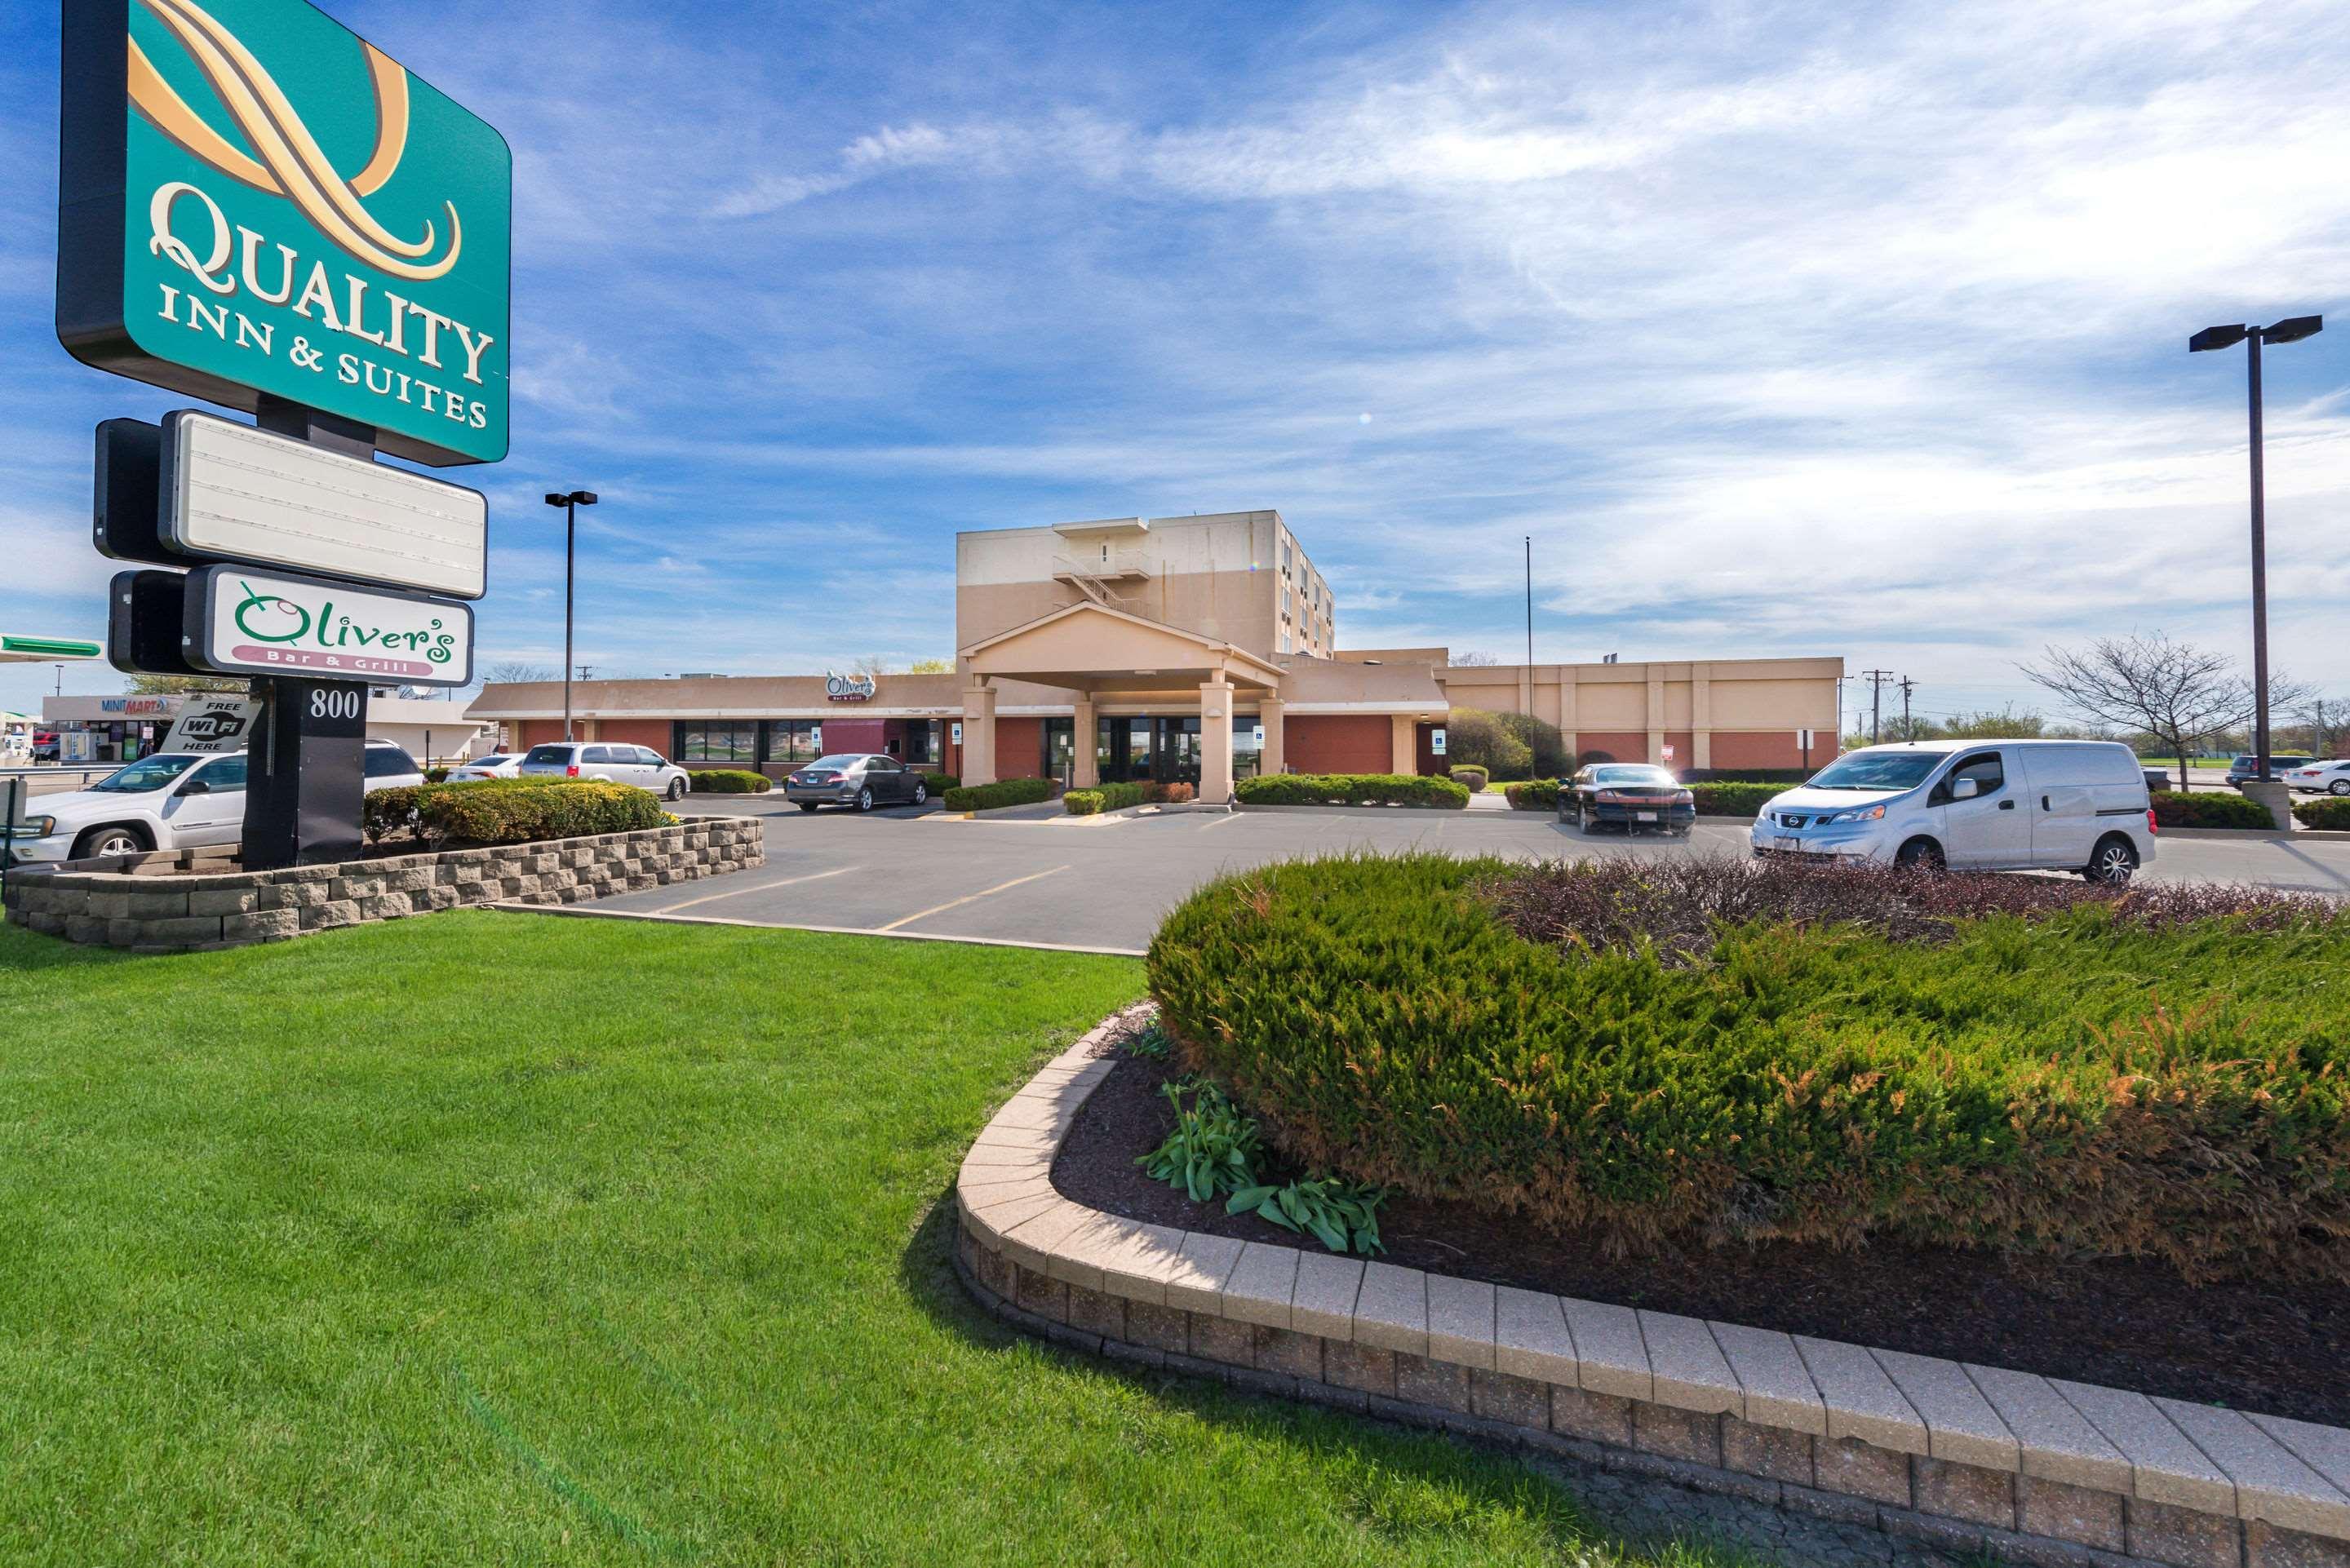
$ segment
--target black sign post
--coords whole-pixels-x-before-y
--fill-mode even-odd
[[[312,680],[286,677],[255,677],[252,685],[260,708],[250,743],[242,862],[250,870],[356,858],[363,846],[359,825],[365,786],[364,758],[369,687],[360,682]]]

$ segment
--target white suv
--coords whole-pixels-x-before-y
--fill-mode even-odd
[[[162,753],[132,762],[88,788],[33,797],[16,827],[9,864],[38,864],[242,842],[248,763],[246,755]],[[366,791],[422,783],[416,762],[390,741],[370,740],[363,752]]]
[[[567,742],[533,745],[516,768],[516,775],[595,780],[633,785],[674,801],[681,799],[691,787],[688,773],[649,748],[626,743]]]

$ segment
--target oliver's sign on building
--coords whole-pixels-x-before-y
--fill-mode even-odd
[[[304,0],[67,0],[57,329],[63,344],[85,363],[249,410],[265,393],[372,427],[382,450],[432,464],[496,461],[507,452],[511,153],[497,131]]]

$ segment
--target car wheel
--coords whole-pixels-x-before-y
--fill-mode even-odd
[[[818,809],[818,803],[811,802],[800,802],[795,803],[802,813],[813,813]]]
[[[79,859],[144,853],[151,846],[142,834],[133,828],[120,826],[90,829],[78,837],[71,858]]]
[[[1895,865],[1911,869],[1938,873],[1947,868],[1944,855],[1939,846],[1930,839],[1917,838],[1905,843],[1897,853]]]
[[[2133,877],[2140,864],[2139,856],[2133,844],[2125,836],[2115,835],[2101,840],[2095,849],[2089,865],[2084,868],[2083,875],[2089,882],[2115,886],[2126,885]]]
[[[874,796],[870,787],[867,786],[860,789],[855,803],[856,809],[860,813],[869,813],[874,807]]]
[[[2336,796],[2350,795],[2350,780],[2337,779],[2328,786],[2328,794]]]
[[[667,791],[667,798],[673,802],[681,800],[686,793],[686,781],[681,778],[671,780]]]
[[[927,803],[928,796],[926,783],[917,782],[913,790],[910,803],[918,807]]]

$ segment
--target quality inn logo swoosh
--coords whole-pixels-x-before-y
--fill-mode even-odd
[[[376,99],[376,140],[370,158],[348,180],[338,172],[276,81],[236,36],[192,0],[139,0],[168,29],[200,71],[251,151],[238,148],[198,115],[156,69],[135,38],[129,39],[129,99],[157,129],[189,153],[234,180],[291,201],[320,233],[355,258],[392,276],[419,282],[440,278],[455,267],[463,244],[462,226],[453,202],[442,202],[449,217],[445,252],[431,260],[440,239],[429,220],[420,239],[405,241],[382,226],[363,203],[393,175],[406,149],[410,120],[409,81],[404,68],[370,45],[361,42]]]

